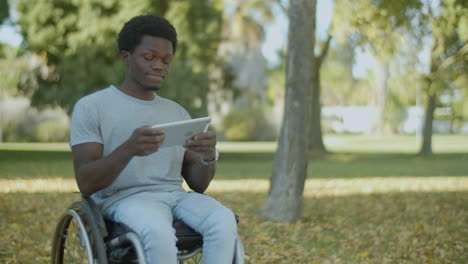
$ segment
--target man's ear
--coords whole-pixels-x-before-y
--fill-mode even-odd
[[[128,51],[121,51],[120,54],[120,58],[123,64],[126,66],[129,64],[130,54]]]

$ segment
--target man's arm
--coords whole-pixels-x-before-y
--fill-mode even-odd
[[[189,187],[196,192],[203,193],[208,187],[215,174],[216,168],[216,162],[209,162],[215,160],[215,155],[216,135],[212,132],[207,132],[198,135],[189,140],[186,145],[187,149],[185,153],[182,171],[182,174]],[[202,159],[209,164],[203,164],[200,159]]]
[[[81,193],[85,195],[90,195],[108,186],[113,183],[134,156],[147,156],[157,151],[164,138],[164,130],[152,128],[148,126],[144,126],[135,130],[130,138],[118,147],[111,153],[107,156],[103,158],[103,146],[99,143],[89,143],[79,144],[72,147],[73,156],[76,180]]]

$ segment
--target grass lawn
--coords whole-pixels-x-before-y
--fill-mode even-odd
[[[303,218],[295,223],[277,223],[260,218],[255,213],[261,206],[268,190],[273,158],[276,146],[273,142],[219,143],[221,154],[217,175],[208,192],[234,210],[241,218],[239,230],[246,249],[247,263],[447,263],[467,263],[468,255],[468,136],[434,136],[434,155],[429,157],[416,156],[418,145],[415,137],[405,136],[386,137],[350,136],[326,136],[325,142],[331,154],[310,160],[308,177],[304,192]],[[59,216],[70,203],[77,198],[70,152],[67,144],[0,143],[0,263],[49,263],[52,233]]]

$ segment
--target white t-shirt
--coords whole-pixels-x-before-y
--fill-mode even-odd
[[[113,86],[107,88],[81,98],[76,104],[72,113],[70,147],[83,143],[96,142],[103,145],[103,157],[107,156],[130,137],[136,128],[147,125],[159,124],[190,119],[188,112],[178,104],[170,100],[157,96],[151,101],[140,100],[125,94]],[[134,157],[111,185],[93,194],[92,198],[104,209],[114,202],[132,194],[144,191],[183,191],[181,172],[185,148],[181,146],[174,146],[161,149],[151,155],[143,157]]]

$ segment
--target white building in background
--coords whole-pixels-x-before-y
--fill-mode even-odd
[[[325,127],[335,133],[370,133],[374,131],[375,119],[377,115],[377,111],[376,108],[367,106],[338,106],[336,107],[324,107],[322,110],[322,126]],[[399,126],[398,132],[402,134],[416,134],[421,132],[424,116],[424,108],[415,106],[404,108],[403,118]],[[449,120],[441,120],[435,119],[433,122],[433,132],[443,134],[448,133],[452,133],[451,128],[451,124]],[[436,114],[441,115],[448,115],[446,108],[436,108]],[[468,123],[465,123],[459,131],[454,131],[457,133],[468,133]]]
[[[375,107],[367,106],[338,106],[334,107],[322,107],[322,128],[326,134],[328,132],[335,133],[360,133],[369,134],[373,132],[377,115],[377,111]],[[403,117],[398,129],[398,133],[405,134],[416,134],[421,133],[424,115],[424,108],[416,106],[404,108]],[[451,128],[451,124],[449,120],[439,120],[435,119],[433,123],[433,132],[443,134],[448,133],[452,133]],[[282,120],[282,107],[273,107],[272,122],[279,132]],[[458,133],[468,134],[468,121],[459,129],[454,132]],[[443,115],[446,109],[438,108],[436,114]]]
[[[367,134],[372,132],[374,127],[373,121],[376,115],[376,109],[372,107],[360,106],[338,106],[336,107],[326,107],[322,108],[322,124],[328,125],[330,129],[334,132],[339,133],[365,133]]]

